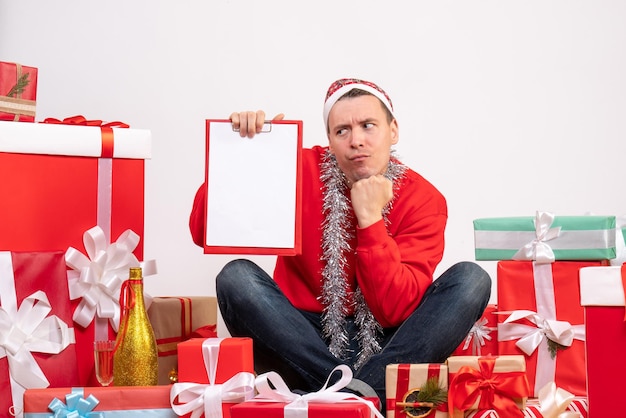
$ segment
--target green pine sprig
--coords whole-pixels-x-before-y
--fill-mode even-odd
[[[29,73],[23,73],[19,78],[17,82],[10,90],[7,94],[8,97],[15,97],[23,92],[30,82],[29,75]]]
[[[566,349],[569,347],[558,343],[550,339],[547,339],[548,350],[550,353],[552,359],[555,359],[556,355],[557,355],[557,351]]]
[[[438,378],[434,377],[428,379],[421,387],[417,395],[417,402],[429,402],[433,403],[435,407],[447,401],[448,392],[439,386]]]

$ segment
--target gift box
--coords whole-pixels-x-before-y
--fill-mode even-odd
[[[468,355],[478,356],[483,355],[498,355],[497,325],[497,316],[495,313],[498,309],[497,304],[489,304],[486,308],[482,316],[472,327],[465,339],[452,354],[457,356]]]
[[[219,414],[220,409],[222,417],[229,418],[232,405],[254,397],[254,376],[252,342],[252,338],[192,338],[178,344],[178,383],[173,384],[170,394],[171,407],[180,416],[188,417],[201,412],[211,412],[205,416],[214,416],[213,413]]]
[[[71,385],[78,382],[77,360],[75,348],[64,256],[64,252],[10,252],[0,251],[0,416],[10,416],[12,411],[19,412],[22,408],[23,394],[26,389]]]
[[[144,158],[150,158],[150,131],[138,129],[40,123],[23,123],[0,121],[0,190],[3,200],[0,210],[0,248],[16,251],[65,251],[71,247],[82,251],[84,235],[96,225],[102,229],[102,233],[88,239],[100,243],[92,250],[94,255],[116,239],[125,243],[131,241],[133,255],[140,261],[143,256],[144,207]],[[107,329],[108,318],[97,317],[87,326],[76,324],[76,336],[79,353],[80,386],[98,386],[93,371],[93,339],[115,338],[114,328]],[[75,313],[83,299],[81,295],[71,303]],[[128,231],[133,231],[133,237],[128,237]],[[109,310],[105,315],[114,316]],[[97,328],[94,322],[100,322]]]
[[[24,396],[24,418],[81,417],[92,417],[107,418],[120,417],[131,418],[135,417],[172,418],[178,418],[169,405],[169,386],[156,386],[144,387],[140,386],[118,387],[59,388],[39,389],[27,390]]]
[[[523,411],[523,418],[588,418],[588,405],[586,397],[577,397],[568,392],[558,388],[554,382],[549,382],[542,390],[539,398],[529,398]],[[505,418],[494,410],[491,409],[487,410],[476,410],[466,414],[464,418]]]
[[[258,394],[254,399],[243,402],[233,406],[230,410],[231,418],[249,418],[261,416],[265,418],[282,418],[286,417],[295,418],[369,418],[374,417],[385,418],[379,411],[380,403],[378,399],[362,398],[350,393],[341,391],[352,379],[353,375],[351,369],[345,365],[340,365],[331,371],[326,382],[319,391],[305,394],[292,393],[281,376],[274,372],[268,372],[258,376],[255,383]],[[330,379],[336,372],[340,373],[339,379],[329,386]]]
[[[254,373],[252,338],[194,338],[178,344],[178,382],[213,383],[223,383],[237,373],[242,372]],[[205,367],[205,357],[206,345],[205,341],[216,344],[218,356],[215,360],[215,370]]]
[[[555,260],[600,260],[616,258],[615,230],[616,224],[615,216],[555,216],[546,212],[538,212],[535,217],[518,217],[486,218],[474,220],[475,260],[521,260],[545,262],[551,262]]]
[[[302,418],[372,418],[372,411],[365,403],[355,402],[328,403],[314,402],[310,402],[306,411],[306,415],[301,415]],[[254,418],[258,417],[269,418],[285,418],[285,402],[262,402],[248,401],[233,406],[230,410],[231,418]],[[373,399],[367,398],[371,403]]]
[[[449,413],[451,417],[463,418],[465,411],[484,409],[493,409],[507,418],[522,417],[522,411],[530,392],[526,375],[526,365],[524,356],[518,355],[501,355],[497,356],[452,356],[447,359],[449,386],[448,396],[449,402]]]
[[[531,386],[532,396],[536,397],[539,390],[552,380],[560,387],[577,396],[586,396],[585,343],[584,310],[580,304],[580,292],[578,280],[579,270],[584,267],[603,265],[602,261],[560,261],[550,264],[543,264],[527,261],[499,261],[497,267],[497,294],[499,311],[509,313],[498,317],[499,354],[513,355],[517,353],[526,357],[528,379]]]
[[[18,63],[0,62],[0,120],[28,122],[34,122],[36,109],[37,81],[37,76],[38,72],[37,68],[25,66]]]
[[[217,324],[217,301],[215,297],[208,296],[204,297],[154,297],[148,311],[148,315],[155,334],[158,352],[159,384],[171,384],[170,373],[177,377],[178,361],[177,344],[191,338],[193,331],[197,332],[201,329],[207,330],[208,326]],[[217,337],[216,331],[211,329],[213,335],[205,335],[209,337]]]
[[[386,408],[387,418],[402,418],[420,416],[432,418],[448,418],[447,408],[448,370],[446,364],[389,364],[386,368]],[[418,402],[432,402],[433,406],[410,405]],[[440,405],[435,405],[434,399],[442,401]],[[424,395],[428,391],[428,396],[421,398],[418,393]]]
[[[626,347],[626,323],[625,309],[626,266],[588,267],[580,269],[581,303],[584,307],[586,319],[586,346],[589,413],[591,417],[615,416],[616,406],[623,395],[623,378],[626,373],[626,356],[624,356],[624,347]]]

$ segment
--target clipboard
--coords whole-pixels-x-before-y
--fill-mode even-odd
[[[276,121],[266,122],[262,131],[253,138],[243,138],[233,128],[230,120],[220,119],[206,119],[206,159],[205,182],[207,187],[204,244],[204,254],[295,255],[301,253],[301,187],[302,121]]]

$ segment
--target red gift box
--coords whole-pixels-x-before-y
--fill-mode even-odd
[[[178,418],[169,405],[170,386],[150,386],[112,387],[62,388],[38,389],[26,390],[24,397],[24,418],[32,418],[44,416],[52,416],[51,405],[60,412],[58,416],[73,416],[72,412],[78,417],[94,416],[99,412],[103,412],[105,416],[107,411],[113,412],[118,416],[128,418],[149,416],[163,418]],[[79,414],[74,406],[79,399],[84,403],[83,408],[88,409]]]
[[[398,405],[398,403],[407,402],[411,395],[410,394],[418,390],[430,379],[437,379],[439,387],[447,392],[448,386],[448,372],[447,365],[443,364],[389,364],[386,368],[386,400],[387,418],[404,418],[412,415],[408,415],[404,406]],[[444,403],[433,410],[426,416],[430,418],[448,418],[447,403]]]
[[[363,403],[352,401],[354,402],[326,403],[312,402],[308,404],[307,414],[306,418],[372,418],[372,412],[369,406]],[[231,418],[254,418],[258,417],[271,418],[284,418],[285,414],[284,410],[285,406],[285,402],[269,402],[247,401],[233,406],[230,410]],[[373,402],[374,400],[370,398],[365,399]]]
[[[192,338],[184,342],[178,344],[178,382],[172,386],[171,397],[171,404],[177,414],[187,417],[195,410],[221,410],[224,418],[230,418],[230,408],[237,403],[254,397],[254,374],[252,342],[252,338]],[[213,386],[212,396],[208,398],[206,390],[208,386]]]
[[[233,406],[230,411],[232,418],[248,418],[262,416],[266,418],[282,418],[286,416],[293,418],[324,418],[329,417],[356,418],[385,417],[379,412],[380,404],[378,399],[362,398],[347,392],[340,392],[352,379],[353,373],[347,365],[338,365],[330,374],[326,382],[319,391],[302,395],[291,392],[282,378],[275,372],[268,372],[258,376],[255,383],[258,394],[254,399],[243,402]],[[329,386],[330,379],[336,372],[340,372],[340,378]]]
[[[18,63],[0,62],[0,120],[18,121],[25,122],[34,122],[36,108],[37,78],[38,72],[37,68],[25,66]]]
[[[580,303],[580,290],[578,280],[579,271],[582,267],[603,265],[603,261],[558,261],[551,264],[541,264],[529,261],[499,261],[497,270],[498,305],[500,312],[508,312],[512,315],[499,315],[498,333],[499,345],[499,354],[520,354],[525,356],[527,365],[527,374],[531,389],[531,396],[537,396],[540,389],[553,380],[559,387],[577,396],[586,396],[586,388],[584,311]]]
[[[239,372],[245,372],[254,373],[252,342],[252,338],[212,338],[208,339],[200,338],[193,338],[178,344],[178,382],[210,383],[215,383],[219,384],[223,383]],[[215,341],[218,345],[219,349],[219,355],[212,380],[209,375],[210,371],[205,365],[205,361],[203,353],[203,343],[207,340]]]
[[[22,406],[24,389],[72,385],[78,382],[75,345],[73,340],[72,317],[68,295],[68,290],[64,252],[0,252],[0,395],[0,416],[9,416],[12,404],[16,411],[20,411]]]
[[[626,345],[626,317],[625,312],[626,264],[621,266],[593,267],[580,269],[581,303],[584,307],[586,318],[586,344],[589,414],[593,417],[603,417],[616,416],[619,404],[623,394],[623,378],[626,373],[626,357],[623,352]]]
[[[541,390],[540,398],[529,398],[522,413],[524,418],[555,418],[559,417],[566,418],[588,418],[588,405],[586,397],[577,397],[556,387],[553,381]],[[490,409],[488,410],[475,410],[465,415],[465,418],[500,418],[501,416],[494,410]]]
[[[83,234],[95,225],[102,227],[106,244],[131,230],[140,238],[132,253],[141,261],[143,256],[144,206],[144,158],[150,158],[151,135],[148,130],[38,123],[23,123],[0,121],[0,136],[3,140],[0,149],[0,195],[4,197],[0,209],[0,248],[16,251],[65,251],[70,247],[83,250]],[[80,386],[98,386],[93,371],[93,342],[96,334],[93,323],[86,328],[76,325],[76,337],[79,361]],[[106,317],[104,321],[104,338],[114,338],[114,329],[106,329]],[[81,301],[80,297],[72,302],[72,309],[76,310]]]
[[[497,325],[497,315],[494,314],[498,309],[496,304],[489,304],[486,308],[481,318],[475,323],[465,339],[453,353],[453,355],[461,356],[466,355],[480,356],[481,355],[498,355]]]

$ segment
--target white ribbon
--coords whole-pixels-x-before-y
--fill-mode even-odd
[[[157,273],[154,261],[146,263],[140,263],[133,253],[141,238],[131,230],[125,230],[115,243],[109,245],[105,234],[101,227],[97,226],[85,232],[83,236],[83,240],[87,256],[72,247],[68,248],[65,257],[67,265],[73,270],[68,270],[68,278],[69,292],[71,300],[82,298],[73,315],[74,322],[86,328],[95,318],[102,318],[109,321],[114,330],[118,330],[120,318],[120,308],[119,303],[120,289],[123,281],[129,278],[129,267],[142,267],[142,274],[146,276]]]
[[[579,413],[570,411],[565,411],[574,398],[574,395],[564,389],[558,388],[554,382],[548,382],[540,391],[538,395],[538,399],[540,406],[540,410],[543,418],[578,418],[582,417]]]
[[[191,418],[199,418],[204,414],[205,418],[222,418],[222,402],[239,403],[254,397],[254,374],[247,372],[239,372],[222,384],[215,384],[220,344],[223,339],[219,338],[208,338],[203,341],[202,348],[203,357],[209,382],[208,384],[192,383],[175,383],[170,392],[170,403],[174,412],[180,416],[191,413]]]
[[[534,311],[526,310],[518,310],[512,312],[508,318],[498,326],[498,337],[500,341],[507,341],[518,339],[516,346],[520,348],[523,352],[530,356],[546,338],[566,347],[570,347],[574,339],[585,340],[584,325],[578,325],[572,326],[568,321],[562,321],[546,319],[542,317]],[[536,325],[533,326],[512,322],[525,319]]]
[[[49,386],[49,382],[32,354],[34,352],[49,354],[59,354],[70,344],[75,342],[74,330],[55,315],[50,315],[52,308],[45,292],[37,291],[24,299],[18,308],[12,261],[10,252],[0,252],[0,323],[0,358],[7,357],[11,384],[13,404],[17,411],[21,411],[24,390],[34,388],[45,388]]]
[[[472,356],[481,355],[481,347],[486,344],[486,340],[491,341],[492,337],[488,334],[498,329],[495,327],[489,327],[485,325],[489,322],[486,318],[480,318],[472,327],[466,338],[462,349],[466,351],[469,347],[469,344],[472,343]]]
[[[556,307],[554,286],[552,272],[552,264],[541,264],[533,261],[533,275],[537,312],[526,310],[513,311],[509,317],[502,323],[498,325],[498,341],[507,341],[519,339],[516,344],[521,350],[530,356],[541,344],[541,348],[537,351],[537,363],[534,392],[536,394],[549,382],[554,380],[556,371],[556,360],[551,357],[548,347],[547,338],[566,347],[570,347],[574,339],[585,341],[585,324],[573,325],[566,321],[556,320]],[[528,319],[534,326],[525,325],[513,322],[522,319]]]
[[[513,260],[534,260],[539,263],[551,263],[555,261],[555,256],[553,250],[546,242],[557,238],[560,234],[561,227],[550,228],[555,218],[554,214],[546,212],[541,212],[537,211],[534,222],[535,226],[535,239],[527,243],[514,254]]]
[[[275,372],[270,372],[257,376],[255,385],[259,394],[252,400],[257,401],[286,402],[287,404],[284,409],[284,418],[308,418],[308,402],[329,403],[352,402],[357,402],[365,404],[369,407],[372,417],[385,418],[371,401],[370,401],[347,392],[338,392],[342,389],[352,380],[352,371],[347,365],[338,365],[330,374],[323,387],[318,391],[302,395],[291,392],[281,376]],[[330,386],[328,385],[330,378],[335,371],[341,372],[341,377],[337,382]]]

